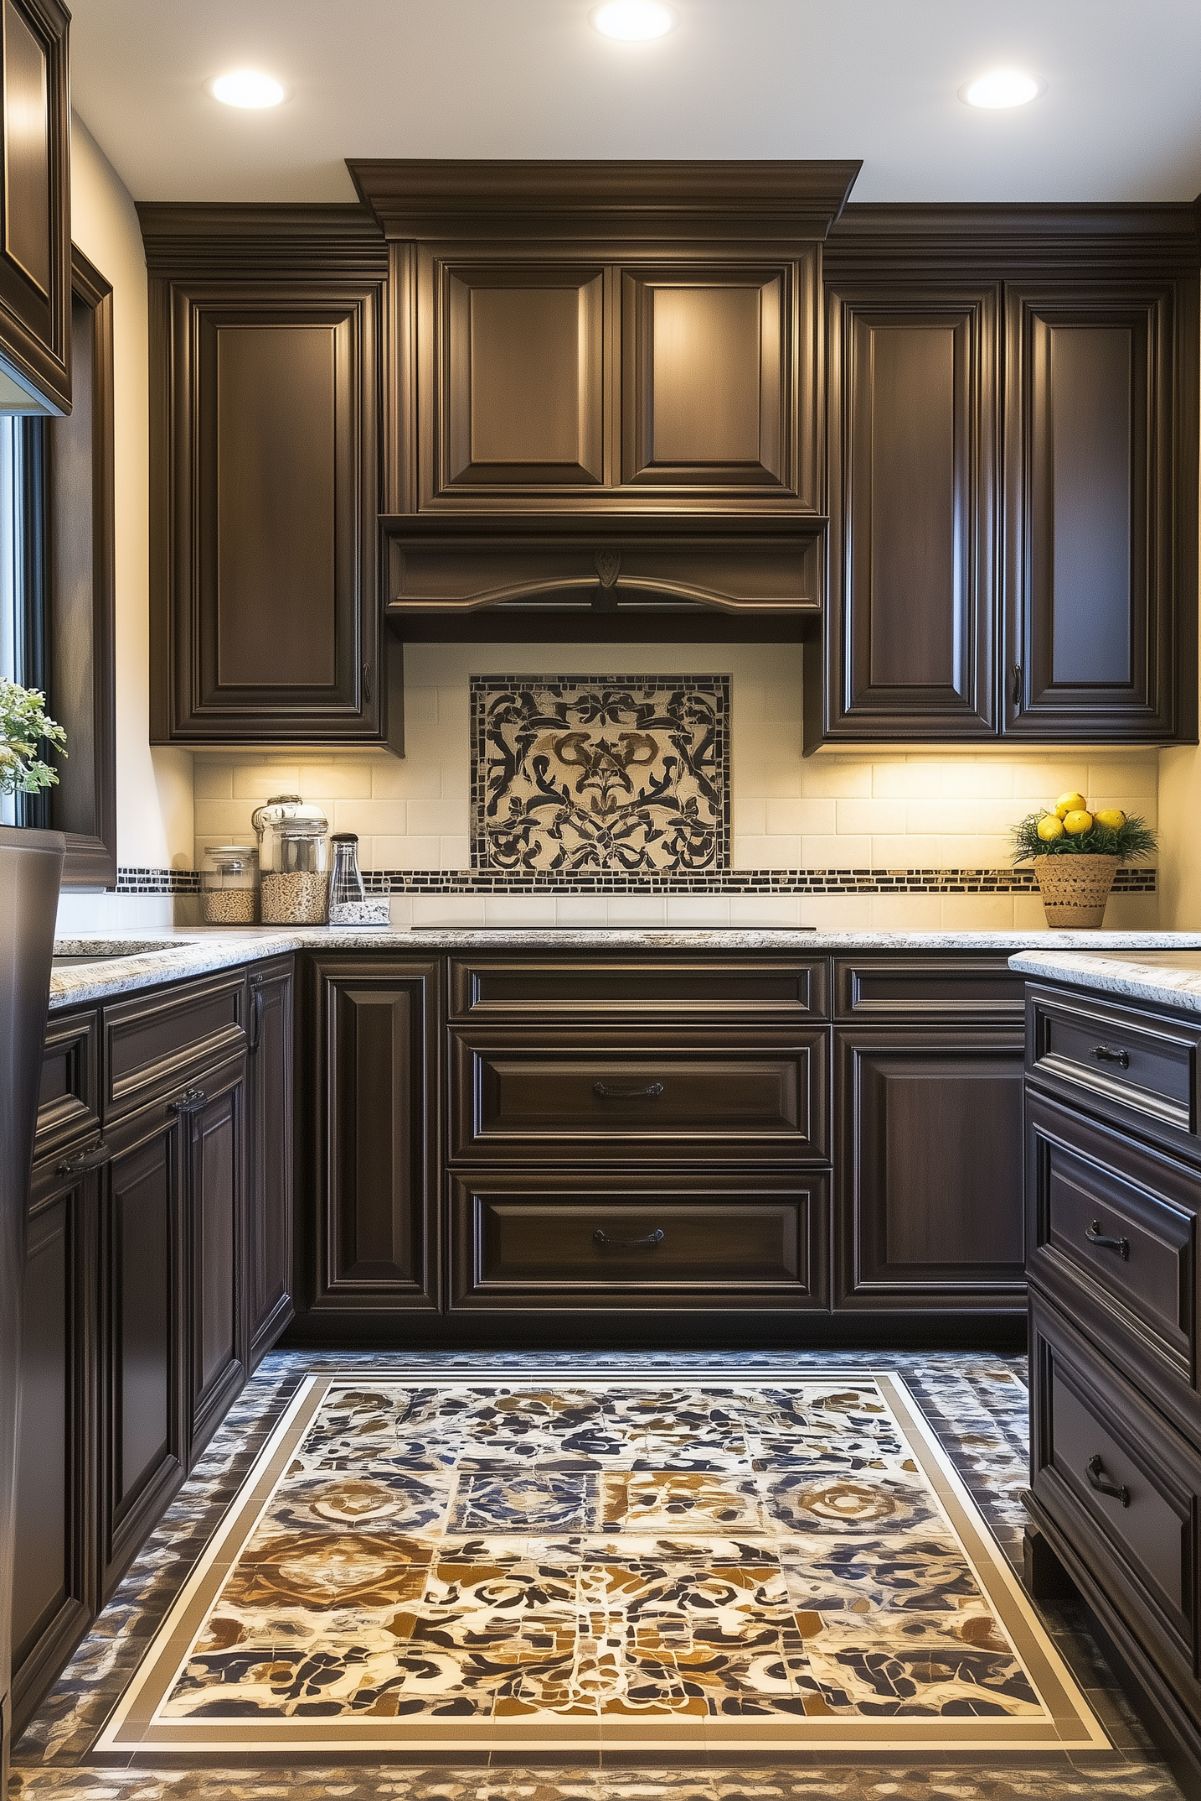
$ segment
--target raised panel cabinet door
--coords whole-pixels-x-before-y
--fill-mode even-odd
[[[443,999],[442,963],[376,958],[360,963],[316,962],[318,1041],[314,1096],[319,1126],[316,1178],[314,1305],[317,1310],[382,1311],[436,1307],[438,1300],[438,1188]]]
[[[1024,1304],[1023,1125],[1023,1042],[1021,1033],[939,1031],[915,1026],[880,1030],[851,1028],[836,1032],[837,1172],[841,1233],[838,1306],[879,1311],[1020,1312]]]
[[[214,283],[158,289],[153,340],[166,401],[156,421],[156,487],[154,501],[154,737],[168,742],[385,742],[388,695],[398,650],[380,639],[377,542],[378,288],[301,288],[281,282],[277,287]]]
[[[189,1461],[194,1461],[245,1379],[246,1365],[241,1287],[245,1215],[246,1165],[246,1064],[242,1056],[199,1079],[176,1103],[186,1123],[186,1201],[190,1295],[189,1389]]]
[[[1176,488],[1173,353],[1176,295],[1170,287],[1011,289],[1007,296],[1007,383],[1005,732],[1047,739],[1162,739],[1176,727],[1175,659],[1191,635],[1178,632],[1173,520]],[[1196,534],[1195,508],[1182,498],[1182,530]],[[1179,605],[1196,608],[1196,588],[1179,594]]]
[[[598,264],[448,264],[432,259],[426,272],[429,285],[428,378],[423,394],[423,502],[494,506],[561,489],[578,501],[579,492],[605,481],[605,270]]]
[[[293,974],[291,961],[252,971],[249,980],[249,1183],[247,1201],[247,1245],[245,1289],[250,1366],[252,1370],[278,1338],[292,1317],[293,1105]]]
[[[825,690],[811,714],[826,738],[938,739],[991,737],[997,729],[992,677],[996,602],[995,542],[998,321],[998,291],[989,288],[968,292],[844,292],[829,296],[830,612],[825,638]]]
[[[622,409],[620,478],[623,489],[652,489],[656,505],[666,498],[708,507],[721,499],[780,501],[796,512],[816,511],[816,414],[812,404],[816,358],[811,352],[816,267],[809,258],[763,268],[703,265],[622,271],[621,368]]]
[[[56,0],[0,0],[0,409],[67,413],[71,402],[68,37],[70,12]]]
[[[13,1609],[14,1719],[19,1733],[93,1617],[96,1608],[91,1440],[96,1318],[96,1231],[98,1176],[86,1174],[40,1181],[29,1221],[24,1274],[21,1369],[22,1407],[18,1446]]]
[[[100,1443],[100,1564],[102,1601],[106,1600],[184,1473],[186,1453],[185,1367],[188,1339],[188,1304],[184,1229],[185,1179],[180,1116],[157,1102],[119,1126],[111,1139],[112,1159],[107,1168],[101,1219]]]

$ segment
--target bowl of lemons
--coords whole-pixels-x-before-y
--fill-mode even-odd
[[[1084,793],[1073,790],[1060,795],[1054,806],[1027,816],[1013,829],[1014,862],[1031,864],[1041,893],[1049,926],[1061,928],[1097,928],[1103,924],[1105,908],[1119,866],[1148,857],[1156,847],[1156,836],[1145,820],[1115,807],[1091,808]]]

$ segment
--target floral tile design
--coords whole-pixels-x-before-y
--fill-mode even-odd
[[[472,870],[508,874],[715,874],[729,868],[729,677],[648,677],[478,678],[471,678]]]
[[[584,1376],[569,1367],[520,1378],[518,1373],[331,1372],[301,1381],[97,1742],[106,1756],[364,1753],[422,1756],[432,1751],[668,1752],[690,1741],[697,1752],[963,1748],[996,1756],[1098,1754],[1110,1745],[1071,1672],[1031,1609],[902,1378],[856,1367],[815,1372]]]

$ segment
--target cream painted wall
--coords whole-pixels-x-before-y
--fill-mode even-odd
[[[113,286],[115,397],[116,725],[118,858],[120,865],[190,867],[193,853],[192,757],[186,752],[149,746],[148,388],[147,283],[141,236],[132,198],[80,118],[72,117],[72,231],[75,242]]]

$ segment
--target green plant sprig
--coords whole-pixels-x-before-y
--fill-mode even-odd
[[[1076,836],[1066,835],[1045,843],[1038,835],[1038,824],[1047,813],[1032,813],[1012,828],[1013,860],[1016,864],[1044,855],[1113,855],[1123,862],[1144,859],[1153,853],[1157,844],[1157,834],[1142,817],[1130,816],[1119,828],[1107,827],[1095,822],[1088,832]]]
[[[39,754],[39,746],[45,744],[65,757],[66,734],[64,728],[46,714],[44,693],[36,689],[28,689],[6,678],[0,678],[0,794],[35,794],[59,781],[57,773]]]

